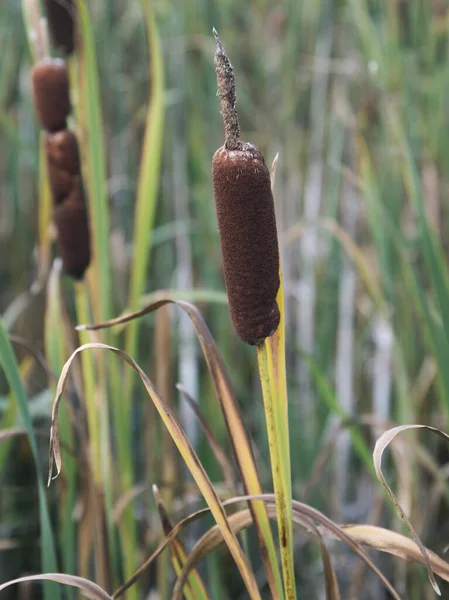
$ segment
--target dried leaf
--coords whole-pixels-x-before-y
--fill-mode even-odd
[[[49,464],[49,485],[52,478],[53,462],[56,466],[56,476],[61,472],[61,457],[57,415],[59,404],[70,367],[76,355],[85,350],[92,349],[101,349],[110,351],[117,355],[136,371],[145,387],[148,394],[153,402],[187,466],[191,472],[201,492],[222,532],[231,553],[249,593],[251,598],[259,600],[260,596],[255,578],[247,559],[230,527],[224,508],[215,490],[197,456],[174,415],[161,397],[151,381],[137,363],[123,351],[108,345],[100,343],[89,343],[77,348],[65,364],[63,368],[58,382],[55,399],[53,404],[50,435]]]
[[[101,588],[96,584],[86,579],[80,577],[58,573],[46,573],[48,574],[43,574],[28,576],[13,580],[0,585],[0,591],[1,591],[12,585],[23,582],[36,581],[51,581],[74,587],[79,588],[85,597],[95,600],[112,600],[112,598]]]
[[[427,569],[429,579],[433,588],[438,595],[442,595],[435,579],[431,562],[427,551],[414,529],[412,525],[386,481],[383,475],[381,467],[382,457],[385,450],[397,435],[402,432],[411,429],[427,429],[435,433],[447,441],[449,441],[449,436],[440,430],[436,428],[424,425],[414,424],[410,425],[403,425],[390,429],[383,433],[376,443],[373,454],[373,458],[376,474],[383,486],[401,518],[406,525],[413,539],[417,545],[424,559],[424,562]]]
[[[425,560],[420,550],[414,542],[409,538],[398,533],[380,527],[368,525],[348,525],[342,527],[353,539],[362,544],[367,545],[377,550],[391,554],[403,559],[416,562],[425,565]],[[425,548],[434,572],[440,576],[444,580],[449,582],[449,563],[445,561],[432,551]]]
[[[79,325],[78,330],[89,329],[93,330],[100,329],[128,322],[152,312],[167,304],[176,304],[188,315],[194,327],[204,355],[214,387],[222,409],[230,436],[239,469],[246,492],[252,495],[258,495],[262,493],[262,489],[249,437],[245,428],[234,392],[226,369],[214,340],[198,308],[187,302],[179,301],[162,291],[159,296],[155,294],[154,302],[136,312],[113,319],[97,325]],[[280,575],[277,566],[277,558],[272,533],[264,505],[252,502],[250,506],[253,511],[258,532],[262,558],[273,595],[277,598],[276,589],[276,580],[280,582]]]

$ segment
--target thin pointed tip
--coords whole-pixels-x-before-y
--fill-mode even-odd
[[[220,39],[217,31],[214,26],[212,30],[217,46],[217,52],[225,53]]]
[[[83,331],[87,329],[87,326],[85,324],[82,324],[75,326],[75,330],[78,331]]]
[[[159,489],[157,485],[153,483],[152,488],[153,495],[157,504],[160,504],[161,502],[161,498]]]

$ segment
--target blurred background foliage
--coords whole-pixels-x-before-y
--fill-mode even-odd
[[[268,453],[255,357],[235,336],[223,296],[224,287],[211,182],[211,158],[224,140],[213,65],[214,41],[210,31],[216,26],[235,68],[242,136],[260,147],[269,165],[279,151],[275,196],[286,292],[287,360],[294,497],[312,503],[338,522],[398,523],[385,508],[383,494],[351,444],[347,426],[356,424],[371,448],[377,435],[392,423],[427,423],[448,430],[449,389],[444,380],[449,358],[449,335],[442,316],[449,298],[447,282],[449,142],[449,4],[444,0],[352,0],[282,1],[189,0],[181,3],[157,0],[153,4],[162,46],[165,75],[165,118],[160,186],[145,289],[149,293],[161,289],[193,290],[187,298],[196,298],[228,367],[249,430],[255,442],[261,477],[270,488]],[[8,332],[42,352],[46,289],[39,274],[36,248],[39,224],[39,133],[31,101],[29,71],[31,63],[19,1],[3,0],[0,4],[0,309]],[[107,161],[107,185],[110,220],[109,254],[112,267],[112,315],[126,309],[133,252],[134,209],[145,121],[150,89],[145,22],[138,1],[100,0],[90,4],[97,53]],[[447,545],[447,448],[425,435],[397,447],[389,476],[425,544],[439,552]],[[27,441],[17,440],[2,462],[0,494],[0,581],[39,569],[37,494]],[[228,450],[225,431],[190,324],[175,311],[170,312],[170,344],[162,349],[171,369],[169,388],[183,424],[213,482],[222,476],[192,413],[174,387],[178,381],[197,399],[212,431]],[[153,424],[142,390],[136,385],[132,425],[135,435],[133,481],[163,481],[161,433]],[[35,361],[24,376],[44,462],[48,446],[48,420],[52,396],[45,371]],[[299,538],[296,555],[300,597],[320,598],[321,567],[317,555]],[[333,554],[348,597],[363,598],[362,583],[372,598],[383,598],[381,587],[366,585],[362,568],[348,553]],[[406,571],[390,558],[385,569],[408,598],[424,598],[428,589],[422,568]],[[139,363],[154,377],[159,350],[152,315],[140,323]],[[220,599],[242,592],[224,587],[225,570],[210,567],[208,575]],[[136,501],[133,515],[144,531],[152,526],[151,507]],[[186,515],[181,466],[177,464],[177,511]],[[0,420],[7,416],[8,388],[1,381]],[[69,310],[73,311],[72,284],[64,279],[63,290]],[[19,360],[28,353],[17,343]]]

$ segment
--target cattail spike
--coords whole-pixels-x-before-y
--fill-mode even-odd
[[[226,133],[225,145],[216,151],[212,163],[213,184],[225,280],[232,322],[237,333],[244,342],[258,346],[278,328],[280,321],[280,313],[276,299],[280,284],[279,269],[279,252],[270,174],[261,151],[253,144],[241,141],[237,117],[234,75],[231,64],[224,51],[217,32],[213,30],[217,45],[215,59],[218,87]]]
[[[220,98],[222,113],[225,129],[225,147],[229,150],[238,150],[242,148],[242,143],[240,137],[240,129],[236,105],[236,93],[234,71],[231,63],[225,52],[222,44],[217,32],[214,27],[213,32],[216,42],[216,51],[214,59],[217,79],[218,93]]]

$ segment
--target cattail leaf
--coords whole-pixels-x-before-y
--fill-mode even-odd
[[[76,99],[75,108],[77,120],[83,125],[79,129],[79,140],[84,169],[83,173],[87,187],[88,205],[92,238],[92,249],[94,264],[89,281],[93,290],[92,296],[94,313],[97,318],[108,318],[111,313],[111,282],[109,240],[109,215],[106,185],[106,162],[103,138],[103,124],[93,26],[86,0],[76,0],[75,5],[80,44],[75,55],[68,60],[71,67],[70,79],[72,94]]]
[[[360,544],[368,546],[372,548],[398,557],[408,561],[419,563],[426,566],[426,563],[422,552],[413,540],[396,532],[383,528],[371,525],[343,525],[342,528],[351,538]],[[426,552],[430,562],[433,571],[444,580],[449,582],[449,563],[426,547]]]
[[[311,521],[319,524],[318,530],[321,535],[343,542],[373,571],[395,600],[400,600],[399,596],[388,580],[374,563],[361,545],[346,532],[346,526],[339,526],[318,510],[306,504],[293,500],[292,505],[292,519],[294,524],[302,526],[306,519],[309,527]],[[175,525],[171,532],[128,582],[113,594],[113,598],[118,598],[141,576],[161,553],[187,525],[210,512],[209,508],[205,508],[189,515]],[[276,518],[275,494],[262,494],[251,496],[240,496],[229,499],[223,502],[223,507],[248,500],[261,501],[267,505],[268,514],[272,519]],[[222,537],[216,533],[216,527],[211,535],[220,543],[224,542]],[[183,568],[186,570],[192,568],[190,563]],[[252,516],[248,517],[248,525],[251,524]],[[231,524],[234,517],[230,516]],[[197,556],[193,561],[197,563]]]
[[[182,571],[178,576],[172,596],[172,600],[180,600],[182,597],[182,590],[189,573],[200,560],[208,555],[224,541],[218,528],[215,526],[210,529],[199,539],[190,553]],[[296,526],[302,530],[307,532],[319,543],[322,557],[325,579],[326,600],[340,600],[340,596],[337,578],[332,564],[330,556],[321,534],[310,519],[295,513],[293,517],[293,521]],[[251,525],[253,521],[251,513],[248,509],[245,509],[233,514],[229,518],[230,523],[236,534]],[[261,499],[267,501],[267,513],[271,519],[276,519],[276,506],[271,502],[270,504],[262,495]]]
[[[167,304],[173,303],[180,307],[190,318],[197,334],[210,373],[217,397],[221,405],[239,469],[246,491],[253,496],[263,493],[250,441],[243,422],[227,371],[214,340],[198,308],[191,304],[165,296],[162,291],[156,301],[136,312],[113,319],[100,324],[88,326],[82,325],[76,328],[81,329],[98,329],[126,323],[131,320],[141,317]],[[264,565],[273,596],[283,598],[282,585],[277,560],[277,556],[272,533],[264,505],[260,503],[251,503],[251,508],[254,512],[255,521],[257,526]]]
[[[424,425],[413,424],[399,426],[388,430],[382,434],[376,443],[373,454],[373,459],[377,477],[386,491],[397,512],[406,525],[414,541],[418,547],[421,553],[428,572],[428,576],[432,586],[437,594],[441,595],[439,587],[435,579],[430,559],[426,549],[420,539],[391,489],[388,485],[383,474],[381,465],[383,453],[398,434],[404,431],[412,429],[426,429],[435,433],[447,441],[449,441],[449,436],[440,430],[436,428]]]
[[[135,213],[133,244],[134,253],[132,265],[129,295],[129,305],[132,311],[138,308],[140,298],[144,291],[151,247],[151,233],[153,226],[157,203],[162,153],[164,118],[164,70],[162,52],[153,8],[150,3],[141,1],[145,19],[149,49],[149,79],[151,83],[151,94],[147,114],[138,183]],[[126,332],[125,348],[127,353],[134,357],[138,335],[137,324],[133,323]],[[125,383],[125,397],[131,397],[132,373],[128,373]]]
[[[45,353],[51,369],[54,373],[59,373],[63,367],[67,354],[67,347],[65,329],[68,319],[64,311],[64,306],[60,283],[62,263],[60,259],[56,259],[53,264],[47,284],[47,299],[44,324],[44,335]],[[70,453],[66,453],[65,466],[66,492],[62,497],[59,507],[59,517],[60,521],[59,534],[60,545],[63,549],[62,556],[62,562],[63,570],[67,573],[74,573],[76,567],[75,538],[76,524],[73,518],[73,510],[76,502],[77,482],[77,468],[76,461]],[[62,441],[72,448],[74,439],[71,422],[71,411],[68,406],[63,405],[60,416]],[[56,382],[52,380],[48,383],[54,395]],[[73,599],[73,589],[69,597]]]
[[[52,417],[50,435],[49,464],[49,482],[51,481],[53,470],[53,463],[56,467],[56,476],[60,473],[62,464],[59,437],[58,410],[61,397],[71,364],[78,353],[91,349],[101,349],[111,351],[133,368],[140,378],[149,396],[153,402],[189,470],[194,478],[220,529],[238,568],[251,598],[259,600],[260,596],[256,582],[247,560],[230,526],[222,504],[217,495],[215,490],[199,460],[174,415],[160,396],[151,381],[137,363],[123,351],[108,345],[100,343],[90,343],[79,347],[75,351],[64,365],[58,384],[52,411]]]
[[[101,588],[96,584],[86,579],[76,576],[57,573],[45,573],[47,574],[32,575],[13,580],[0,585],[0,591],[18,583],[34,581],[50,581],[78,588],[84,596],[93,600],[112,600],[112,598]]]
[[[209,597],[203,582],[197,570],[193,568],[190,572],[183,590],[186,600],[208,600]],[[188,554],[182,542],[176,537],[169,546],[173,567],[177,576],[181,573],[182,569],[188,558]],[[164,505],[157,486],[153,486],[153,492],[155,497],[162,526],[165,536],[169,535],[173,529],[173,526]]]
[[[34,433],[29,409],[28,400],[21,378],[19,369],[5,330],[0,320],[0,364],[18,407],[21,419],[25,427],[31,448],[37,474],[37,478],[41,539],[41,556],[42,568],[47,571],[57,571],[56,553],[47,500],[43,483],[42,474],[36,440]],[[45,591],[45,598],[49,600],[59,595],[47,585]]]
[[[335,573],[331,573],[329,569],[333,570],[328,552],[322,539],[323,536],[329,536],[340,540],[356,553],[377,576],[395,600],[401,600],[394,588],[360,545],[346,533],[345,529],[336,524],[316,509],[298,501],[293,501],[292,518],[293,524],[307,530],[311,530],[312,536],[317,537],[320,544],[325,567],[326,589],[329,598],[339,598],[338,586]],[[192,550],[181,574],[177,581],[172,598],[179,597],[179,591],[184,582],[189,570],[200,560],[224,541],[216,526],[205,533]],[[236,533],[251,524],[252,518],[248,510],[235,513],[228,518]],[[259,496],[252,496],[253,500],[258,499],[266,503],[269,516],[273,519],[277,518],[274,494],[264,494]],[[226,505],[247,499],[248,495],[227,500]],[[318,529],[311,526],[311,522],[317,522],[322,526]]]

